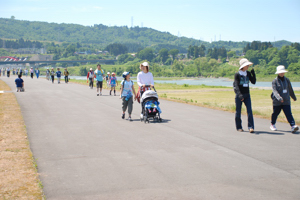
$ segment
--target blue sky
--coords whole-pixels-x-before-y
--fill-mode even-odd
[[[135,1],[108,0],[104,1],[100,0],[86,0],[84,1],[70,0],[0,0],[0,17],[5,18],[10,18],[13,14],[18,20],[41,21],[60,23],[69,23],[87,25],[101,24],[113,26],[131,26],[131,17],[133,17],[133,22],[134,26],[144,26],[175,35],[190,37],[207,41],[221,40],[230,41],[249,41],[258,40],[262,41],[287,40],[293,42],[300,42],[300,0],[192,0],[167,0]]]

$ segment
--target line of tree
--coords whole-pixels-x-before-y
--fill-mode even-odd
[[[96,24],[92,26],[86,26],[75,24],[68,24],[62,23],[62,24],[42,22],[19,20],[13,18],[9,19],[5,18],[0,18],[0,38],[16,39],[23,38],[27,40],[50,41],[74,43],[81,43],[97,45],[99,48],[103,49],[108,45],[114,43],[120,43],[126,45],[129,52],[136,52],[140,50],[139,48],[144,48],[149,46],[153,46],[156,53],[162,48],[165,48],[169,50],[176,48],[182,53],[186,53],[186,50],[190,45],[197,46],[205,45],[206,49],[217,47],[216,48],[224,47],[227,49],[238,49],[242,50],[248,42],[216,41],[211,43],[191,38],[183,37],[178,37],[167,32],[162,32],[146,27],[130,27],[124,26],[118,27],[116,26],[110,27],[100,24]],[[290,42],[286,41],[276,41],[276,47],[280,47],[286,45],[290,45]],[[155,45],[160,45],[156,50]],[[185,48],[185,52],[181,51]]]
[[[14,49],[25,48],[41,48],[43,47],[43,43],[39,42],[40,41],[35,41],[25,40],[22,38],[14,40],[4,40],[0,39],[0,48],[10,48]]]

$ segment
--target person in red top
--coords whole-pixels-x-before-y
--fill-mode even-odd
[[[92,68],[90,68],[90,70],[87,75],[87,83],[89,79],[89,85],[90,89],[93,89],[93,84],[95,76],[95,74]]]

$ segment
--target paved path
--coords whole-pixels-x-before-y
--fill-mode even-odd
[[[215,110],[161,100],[162,117],[166,120],[162,123],[143,124],[138,120],[141,105],[134,103],[133,122],[121,119],[121,100],[117,97],[107,95],[109,91],[104,91],[105,96],[97,97],[95,90],[91,90],[86,86],[75,84],[53,84],[43,79],[35,79],[25,78],[26,92],[22,93],[16,93],[25,121],[32,151],[37,160],[38,168],[46,196],[48,200],[59,199],[163,199],[184,200],[188,199],[215,200],[250,199],[290,200],[300,199],[300,134],[291,134],[289,125],[284,123],[276,124],[280,131],[274,132],[269,131],[269,120],[255,119],[257,134],[235,132],[234,125],[234,114]],[[11,88],[15,88],[12,78],[1,77]],[[244,126],[246,126],[246,121],[244,116]]]

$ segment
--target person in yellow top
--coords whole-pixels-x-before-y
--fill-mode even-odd
[[[65,68],[64,73],[63,73],[65,77],[64,76],[65,80],[65,83],[68,83],[69,81],[69,77],[68,79],[69,73],[67,70],[67,68]]]

